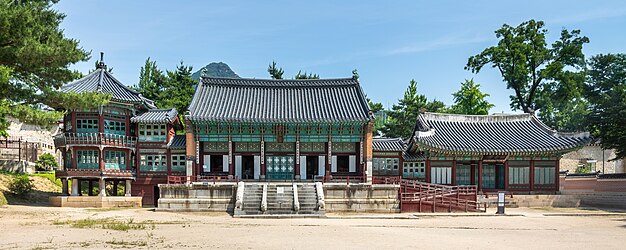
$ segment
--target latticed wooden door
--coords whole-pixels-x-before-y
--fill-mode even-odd
[[[270,180],[289,180],[293,178],[294,172],[294,162],[295,164],[294,156],[267,156],[266,161],[266,174],[267,174],[266,178]]]

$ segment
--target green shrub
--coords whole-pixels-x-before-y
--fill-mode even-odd
[[[53,168],[57,168],[58,164],[55,158],[52,154],[48,153],[43,153],[45,154],[40,155],[37,161],[36,162],[36,170],[39,171],[45,171],[49,170]]]
[[[28,177],[27,175],[19,175],[14,178],[12,182],[9,183],[8,187],[10,192],[11,192],[19,196],[23,196],[32,190],[33,186],[31,181]]]

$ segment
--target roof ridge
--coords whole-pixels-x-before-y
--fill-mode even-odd
[[[534,115],[528,113],[516,114],[502,114],[480,115],[452,114],[444,113],[438,113],[426,112],[420,114],[427,124],[428,120],[446,121],[457,122],[505,122],[526,121],[531,120]]]

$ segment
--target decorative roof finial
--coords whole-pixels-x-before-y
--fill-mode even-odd
[[[357,69],[354,69],[352,72],[353,75],[352,76],[353,79],[357,80],[359,79],[359,75],[357,71]]]
[[[208,74],[208,70],[205,66],[205,68],[202,68],[201,73],[202,74],[200,74],[202,78],[210,76]]]
[[[97,64],[96,68],[99,69],[105,69],[106,71],[107,67],[106,64],[105,64],[103,59],[104,55],[104,52],[100,52],[100,59],[98,63]]]

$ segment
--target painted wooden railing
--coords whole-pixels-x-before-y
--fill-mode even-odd
[[[104,145],[124,147],[130,148],[135,147],[137,141],[137,137],[131,136],[122,135],[107,133],[62,133],[64,134],[59,134],[54,137],[54,142],[56,147],[62,147],[68,145]]]
[[[444,210],[449,212],[456,211],[480,211],[480,205],[477,201],[477,187],[473,185],[469,186],[449,186],[402,179],[399,183],[400,185],[400,194],[401,210],[405,211],[409,211],[409,207],[420,212],[435,212]]]

